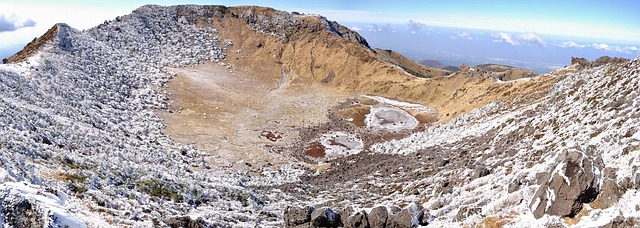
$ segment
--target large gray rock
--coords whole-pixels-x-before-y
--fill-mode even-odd
[[[535,218],[539,218],[546,214],[550,215],[574,217],[582,208],[583,204],[591,202],[596,199],[598,193],[597,184],[600,177],[600,171],[602,166],[601,161],[597,163],[583,153],[578,151],[570,151],[559,157],[559,161],[547,178],[538,189],[531,200],[530,207]]]
[[[372,209],[368,216],[369,218],[369,223],[371,227],[386,227],[389,216],[389,212],[387,208],[384,206],[379,206]]]
[[[310,206],[302,207],[293,206],[289,206],[285,209],[284,214],[285,227],[294,227],[305,224],[309,223],[311,220],[311,215],[315,208]]]
[[[340,215],[336,213],[331,209],[326,207],[315,210],[311,214],[311,224],[315,227],[339,227],[343,226]]]
[[[368,220],[368,214],[364,211],[359,211],[355,213],[346,218],[344,222],[344,227],[347,228],[367,228],[371,227]]]

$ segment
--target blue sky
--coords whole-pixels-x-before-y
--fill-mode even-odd
[[[635,0],[591,1],[587,0],[575,1],[540,0],[536,1],[498,1],[492,0],[476,1],[369,1],[359,0],[341,1],[335,0],[313,1],[282,1],[264,0],[260,1],[238,0],[207,1],[199,0],[168,0],[160,1],[138,0],[119,1],[73,0],[34,0],[12,1],[0,0],[0,57],[4,57],[6,53],[18,50],[33,38],[42,34],[56,22],[65,22],[78,29],[87,29],[120,15],[128,14],[134,9],[145,4],[171,5],[180,4],[219,4],[231,6],[240,5],[258,5],[267,6],[282,10],[321,14],[332,20],[351,26],[355,30],[367,29],[372,26],[401,25],[423,29],[436,26],[497,31],[493,35],[494,41],[507,43],[513,46],[529,45],[533,42],[567,48],[582,49],[590,48],[637,55],[640,42],[640,1]],[[563,38],[562,42],[549,43],[546,37]]]

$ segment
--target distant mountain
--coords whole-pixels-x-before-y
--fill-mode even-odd
[[[519,79],[524,78],[529,78],[537,76],[537,74],[529,70],[517,68],[509,66],[496,64],[481,64],[483,65],[478,65],[474,67],[475,69],[486,72],[490,74],[495,78],[502,81],[506,81]]]
[[[441,69],[446,70],[454,72],[460,70],[460,68],[456,66],[447,66]]]
[[[445,76],[453,72],[443,70],[438,67],[425,66],[424,64],[417,63],[409,59],[394,51],[390,50],[375,49],[376,54],[377,54],[383,59],[391,63],[400,67],[409,73],[415,76],[420,77],[429,78]]]
[[[423,60],[418,62],[426,66],[439,69],[443,69],[448,66],[447,65],[437,60]]]

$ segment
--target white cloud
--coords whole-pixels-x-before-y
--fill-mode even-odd
[[[458,33],[454,36],[450,36],[451,39],[455,39],[459,38],[464,39],[473,40],[473,37],[472,37],[470,32],[466,31],[463,31]]]
[[[588,45],[584,45],[578,44],[573,41],[568,41],[564,42],[555,44],[553,45],[564,48],[583,48],[587,46]]]
[[[368,30],[368,31],[373,32],[395,32],[392,28],[390,24],[380,25],[374,24],[370,24]]]
[[[28,27],[33,27],[37,24],[31,19],[25,19],[21,18],[14,14],[9,15],[9,16],[2,14],[0,14],[0,32],[8,32],[17,30],[21,28]]]
[[[350,29],[357,32],[362,30],[362,28],[355,26],[351,27],[350,28]]]
[[[630,54],[637,53],[640,49],[640,48],[633,46],[620,46],[610,45],[603,43],[594,43],[590,46],[595,49],[608,51],[624,53]]]
[[[492,35],[497,39],[493,41],[496,42],[502,42],[510,44],[514,46],[520,45],[520,43],[513,39],[512,35],[504,32],[501,32],[497,34]]]
[[[412,20],[409,20],[408,24],[408,28],[410,32],[415,34],[416,33],[423,27],[426,25]]]
[[[517,39],[524,43],[528,44],[526,45],[544,46],[544,41],[537,35],[531,32],[526,32],[528,33],[522,33],[518,35]]]
[[[536,46],[540,47],[545,45],[544,41],[537,35],[533,33],[530,32],[517,34],[513,35],[508,33],[502,32],[493,35],[494,39],[495,38],[494,42],[502,42],[507,43],[513,46],[525,45],[530,46]]]

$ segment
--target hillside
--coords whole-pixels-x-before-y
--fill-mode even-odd
[[[491,75],[495,78],[502,81],[507,81],[520,79],[525,78],[529,78],[537,76],[537,74],[529,70],[521,69],[509,66],[494,64],[481,64],[483,65],[478,65],[473,68],[484,71]]]
[[[480,226],[497,227],[634,226],[640,218],[640,197],[636,154],[640,149],[638,90],[640,86],[640,57],[633,60],[603,58],[596,63],[582,61],[548,74],[517,80],[495,80],[496,71],[512,79],[526,74],[508,67],[491,65],[462,69],[453,73],[420,67],[395,52],[372,49],[361,35],[323,17],[250,6],[236,7],[183,5],[167,7],[148,5],[83,32],[59,23],[0,67],[0,225],[11,227],[332,227],[449,227]]]
[[[439,77],[446,76],[452,73],[452,72],[441,69],[437,67],[427,66],[423,64],[414,62],[399,54],[391,50],[387,50],[375,49],[376,54],[385,60],[393,64],[397,65],[406,71],[410,74],[418,77],[429,78]]]
[[[448,66],[439,61],[435,60],[421,60],[423,61],[419,61],[419,63],[425,65],[425,66],[439,69],[443,69]]]

